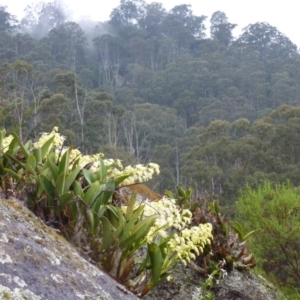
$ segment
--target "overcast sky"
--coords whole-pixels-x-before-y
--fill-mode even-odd
[[[241,31],[241,29],[251,23],[266,21],[288,36],[300,48],[300,31],[299,33],[300,24],[299,11],[297,1],[293,0],[278,1],[264,0],[253,0],[249,1],[233,0],[208,0],[204,1],[196,0],[154,0],[156,1],[145,0],[149,3],[154,2],[160,2],[168,10],[179,4],[191,4],[195,15],[206,15],[209,20],[213,12],[219,10],[225,12],[230,22],[239,25],[235,32],[236,37]],[[110,12],[119,4],[120,0],[63,0],[64,2],[73,13],[75,18],[82,16],[87,16],[96,21],[105,21],[109,19]],[[23,11],[27,4],[41,1],[37,0],[0,0],[1,5],[7,5],[9,12],[21,17]],[[206,27],[210,27],[208,23]]]

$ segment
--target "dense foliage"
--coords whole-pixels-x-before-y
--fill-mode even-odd
[[[2,200],[14,195],[48,225],[54,227],[84,255],[100,268],[106,270],[109,274],[136,294],[141,297],[167,278],[172,282],[170,275],[178,263],[188,264],[200,274],[208,277],[203,287],[206,291],[235,268],[245,270],[255,266],[254,257],[247,252],[245,241],[253,232],[244,235],[237,226],[231,226],[227,220],[221,216],[218,202],[212,202],[209,206],[199,199],[192,199],[192,188],[185,190],[178,186],[178,196],[174,196],[171,192],[153,202],[147,199],[137,201],[138,195],[132,192],[130,198],[122,197],[122,189],[150,180],[155,173],[159,173],[159,166],[155,164],[128,166],[124,168],[119,160],[102,159],[103,154],[83,155],[79,150],[72,147],[64,147],[65,138],[54,128],[52,132],[42,134],[38,141],[34,143],[30,140],[24,144],[16,134],[7,136],[4,129],[0,129],[0,177]]]
[[[58,1],[39,3],[27,7],[25,17],[21,20],[10,14],[5,6],[0,6],[0,123],[7,131],[15,133],[13,145],[8,153],[2,154],[0,168],[2,190],[9,194],[11,190],[11,175],[23,189],[19,190],[33,211],[54,227],[56,223],[75,221],[78,212],[85,217],[85,230],[93,234],[101,223],[114,237],[120,237],[121,231],[115,228],[131,228],[130,217],[138,224],[154,225],[155,220],[143,221],[140,215],[144,213],[143,208],[134,213],[131,207],[126,214],[114,207],[104,213],[100,208],[111,200],[112,192],[125,178],[121,176],[117,181],[108,181],[102,177],[113,168],[102,164],[101,171],[95,176],[81,166],[72,165],[75,161],[73,145],[77,145],[82,155],[104,151],[107,156],[120,159],[126,164],[146,164],[150,161],[161,165],[161,174],[150,183],[162,193],[166,188],[174,192],[176,184],[186,188],[194,183],[196,199],[219,198],[222,206],[229,208],[225,213],[234,214],[233,205],[241,189],[248,185],[248,196],[239,200],[239,205],[253,196],[253,205],[259,201],[265,202],[266,190],[277,197],[278,189],[283,195],[279,200],[288,205],[289,198],[297,202],[297,192],[281,186],[275,191],[269,186],[257,188],[266,180],[282,183],[288,179],[294,187],[299,185],[300,171],[300,58],[296,45],[285,35],[269,24],[260,22],[247,26],[239,37],[232,36],[236,24],[231,24],[224,12],[215,11],[210,18],[210,37],[206,36],[205,17],[195,15],[190,5],[178,5],[167,11],[162,4],[155,2],[148,4],[141,0],[121,0],[119,5],[112,11],[108,22],[95,22],[88,20],[78,22],[68,19],[68,14]],[[142,236],[134,247],[125,230],[121,246],[108,238],[105,243],[114,250],[103,256],[92,258],[101,262],[105,268],[121,281],[127,282],[132,274],[126,270],[132,267],[131,254],[146,241]],[[227,235],[227,221],[220,216],[216,204],[209,209],[200,205],[191,207],[191,188],[177,195],[177,204],[192,211],[194,218],[217,225],[213,228],[215,237]],[[60,155],[60,162],[49,144],[33,152],[33,143],[24,141],[37,140],[41,132],[48,132],[57,125],[71,148]],[[222,260],[232,251],[238,253],[234,266],[245,268],[239,263],[241,258],[249,262],[246,267],[254,265],[252,256],[248,256],[239,242],[244,237],[239,224],[232,227],[240,234],[239,239],[231,234],[233,243],[212,244],[215,257]],[[137,293],[143,293],[165,275],[160,258],[154,263],[162,249],[152,245],[151,255],[145,264],[155,269],[155,275],[147,273],[147,281]],[[273,253],[284,275],[276,277],[282,283],[295,284],[294,273],[285,264],[282,253]],[[265,259],[263,245],[273,247],[274,240],[265,243],[265,232],[261,231],[257,238],[263,241],[257,251],[260,258]],[[254,223],[267,220],[250,216],[246,227],[248,231],[267,224]],[[87,192],[92,188],[108,191],[97,195],[98,202]],[[196,259],[195,269],[206,264],[208,256]],[[88,243],[96,249],[100,244],[88,236]],[[118,269],[114,268],[104,261],[118,260]],[[238,209],[241,215],[249,213],[246,206]],[[79,237],[68,232],[76,244]],[[212,264],[218,271],[214,274],[220,275],[220,265]],[[268,273],[270,262],[263,266]],[[80,177],[84,182],[72,184]],[[84,201],[73,202],[75,196]],[[278,226],[270,219],[275,231]],[[257,215],[264,212],[261,205]],[[148,176],[150,172],[136,176]],[[207,268],[206,272],[213,272],[212,268]]]
[[[257,228],[258,230],[255,235],[255,239],[250,240],[251,249],[255,252],[265,273],[284,289],[289,292],[290,299],[299,299],[300,264],[299,263],[300,256],[298,251],[300,244],[299,229],[300,231],[299,210],[299,204],[300,196],[299,189],[295,189],[288,183],[273,186],[268,180],[256,190],[249,187],[240,197],[237,203],[237,209],[240,221],[245,229]]]
[[[297,48],[288,37],[266,22],[251,24],[236,39],[232,32],[236,25],[231,23],[224,12],[216,11],[210,18],[210,37],[206,36],[204,21],[207,17],[195,15],[189,5],[179,5],[168,11],[159,3],[147,4],[141,0],[123,0],[112,12],[108,22],[98,23],[88,20],[77,23],[68,19],[68,14],[58,1],[27,6],[25,18],[19,21],[7,11],[6,7],[0,7],[0,64],[1,124],[8,130],[17,132],[21,140],[36,139],[41,131],[49,131],[55,126],[59,126],[69,143],[78,145],[83,153],[103,151],[128,163],[146,163],[150,160],[161,165],[162,174],[153,184],[162,192],[166,189],[174,190],[176,184],[187,186],[196,182],[196,195],[211,194],[221,197],[222,205],[231,206],[236,199],[239,190],[247,182],[254,187],[266,179],[283,182],[287,179],[298,185],[300,149],[297,136],[299,131],[300,73],[299,54]]]
[[[103,161],[101,153],[90,156],[83,155],[80,151],[71,147],[63,147],[64,139],[55,128],[50,134],[44,133],[35,144],[30,140],[23,144],[17,135],[5,137],[5,129],[0,130],[0,148],[1,192],[7,197],[11,195],[23,200],[25,205],[47,224],[56,228],[74,245],[100,267],[104,269],[117,280],[125,285],[139,296],[143,296],[158,283],[166,278],[171,268],[179,261],[186,263],[196,258],[195,254],[201,255],[205,247],[211,243],[212,235],[212,225],[208,223],[202,223],[195,226],[190,225],[192,220],[192,212],[187,209],[177,208],[175,199],[164,198],[154,203],[137,203],[135,194],[122,206],[114,202],[114,194],[118,187],[150,180],[154,174],[159,172],[159,166],[151,163],[146,166],[140,165],[123,167],[119,160],[107,159]]]

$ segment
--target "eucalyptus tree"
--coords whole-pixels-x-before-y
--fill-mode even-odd
[[[205,36],[205,27],[204,22],[206,18],[205,16],[198,16],[194,15],[192,11],[191,6],[186,4],[182,4],[172,8],[164,19],[162,23],[162,32],[174,40],[178,48],[184,48],[189,49],[193,44],[195,40],[203,39]]]
[[[121,78],[119,73],[120,69],[121,60],[121,56],[124,56],[124,46],[123,46],[120,38],[113,36],[109,34],[105,34],[94,38],[93,43],[95,48],[98,65],[98,75],[99,77],[98,82],[98,86],[105,86],[109,87],[112,92],[119,87]]]
[[[238,25],[230,23],[229,23],[227,17],[225,13],[220,11],[217,11],[212,14],[212,16],[210,20],[211,24],[210,29],[211,38],[216,41],[225,46],[227,46],[232,42],[233,38],[232,30]]]
[[[51,130],[55,126],[59,127],[63,131],[70,126],[68,123],[70,119],[68,118],[69,114],[70,106],[68,99],[64,95],[60,94],[53,94],[48,97],[41,100],[37,112],[39,119],[37,126],[38,132],[43,132]]]
[[[297,53],[297,47],[287,36],[282,33],[275,27],[265,22],[256,22],[258,23],[248,25],[243,31],[243,32],[237,40],[237,44],[241,47],[248,47],[254,50],[258,53],[260,59],[264,62],[273,59],[285,59],[291,57]]]
[[[51,54],[55,63],[59,65],[64,64],[66,68],[75,72],[78,72],[80,67],[82,67],[85,63],[85,47],[87,44],[87,38],[85,33],[78,23],[72,22],[67,22],[51,30],[48,35],[48,39],[51,46]]]
[[[66,72],[68,73],[57,74],[54,79],[54,82],[56,86],[57,92],[63,94],[68,101],[70,108],[70,126],[74,128],[74,132],[77,133],[79,144],[84,144],[85,140],[85,135],[84,131],[86,119],[86,108],[91,98],[89,91],[86,87],[82,87],[79,79],[76,73],[72,72]]]
[[[7,11],[7,7],[2,5],[0,5],[0,31],[9,32],[11,32],[17,29],[19,24],[19,22],[16,17]]]
[[[292,78],[288,72],[279,72],[272,74],[271,79],[270,90],[270,108],[276,109],[280,104],[299,105],[300,101],[299,93],[300,95],[299,87],[296,81]]]
[[[161,31],[161,27],[164,20],[167,14],[166,10],[161,3],[154,2],[145,5],[145,12],[139,20],[138,24],[140,28],[145,29],[147,32],[149,36],[153,36],[160,37],[162,36]]]
[[[154,154],[154,147],[157,145],[163,145],[172,144],[175,138],[179,137],[183,133],[184,127],[181,119],[176,116],[175,110],[170,108],[148,103],[138,104],[133,106],[133,111],[127,111],[122,118],[122,126],[124,139],[123,140],[123,145],[135,158],[138,163],[146,162],[151,160]]]
[[[21,22],[21,31],[32,34],[36,38],[41,38],[47,35],[49,31],[56,27],[60,26],[67,21],[67,13],[65,9],[62,5],[62,1],[55,0],[51,2],[42,2],[32,3],[26,6],[25,11],[25,15]]]
[[[134,27],[138,25],[139,19],[143,17],[144,11],[145,1],[141,0],[120,0],[120,2],[119,6],[113,9],[110,15],[110,19],[109,23],[113,26],[118,29],[120,29],[123,27],[134,26]]]
[[[6,120],[6,125],[14,128],[18,133],[21,139],[24,137],[24,133],[30,131],[31,124],[30,120],[26,129],[23,127],[26,127],[26,122],[30,116],[31,99],[30,98],[30,83],[32,79],[34,70],[32,65],[26,62],[27,61],[18,60],[13,63],[4,63],[1,67],[0,71],[1,75],[1,97],[5,104],[5,108],[8,114]]]

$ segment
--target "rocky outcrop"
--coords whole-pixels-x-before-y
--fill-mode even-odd
[[[239,271],[235,269],[224,278],[215,283],[213,288],[211,289],[213,300],[286,300],[286,298],[271,284],[262,277],[247,271]],[[167,300],[191,300],[212,299],[205,297],[206,292],[201,287],[205,279],[204,277],[200,275],[190,268],[179,264],[172,274],[173,278],[172,282],[165,282],[151,292],[143,299],[148,300],[158,300],[162,299]]]
[[[219,285],[215,285],[214,294],[215,300],[229,300],[233,299],[242,300],[276,300],[285,299],[285,297],[271,284],[267,281],[260,275],[255,275],[250,272],[233,270],[230,274],[221,281],[220,281]]]
[[[42,300],[46,299],[50,300],[59,299],[69,300],[84,299],[101,299],[105,300],[126,299],[137,299],[136,297],[106,274],[90,263],[79,255],[75,248],[71,245],[53,229],[47,226],[17,200],[13,199],[6,200],[1,198],[0,203],[0,299],[19,299]]]

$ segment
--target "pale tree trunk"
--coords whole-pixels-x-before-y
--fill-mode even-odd
[[[135,115],[134,113],[122,123],[124,123],[123,130],[124,128],[124,133],[127,143],[128,146],[130,150],[130,153],[134,155],[137,162],[138,163],[140,163],[140,149],[139,134],[140,132],[138,128],[137,128]]]
[[[130,153],[133,154],[137,163],[141,163],[142,159],[142,151],[144,148],[145,154],[144,160],[145,159],[150,159],[152,154],[150,154],[151,147],[150,145],[146,146],[147,142],[147,139],[150,134],[151,133],[145,134],[143,135],[145,136],[141,136],[141,127],[137,125],[136,117],[134,113],[132,115],[125,120],[123,118],[122,127],[124,130],[124,134],[127,144],[128,148],[130,149]],[[143,120],[140,121],[143,122]]]
[[[103,84],[106,85],[110,84],[111,80],[110,79],[110,66],[109,55],[109,51],[107,42],[106,42],[102,44],[103,46],[98,50],[100,50],[100,54],[102,62],[102,66],[104,71],[104,76],[105,76]]]
[[[109,111],[106,115],[108,122],[108,140],[109,146],[114,147],[112,148],[116,149],[118,142],[118,134],[117,129],[118,117],[114,117],[114,115],[110,112]]]
[[[20,84],[21,88],[20,92],[18,93],[16,88],[13,93],[13,98],[15,110],[15,115],[18,123],[19,129],[19,134],[20,140],[23,140],[23,131],[24,113],[27,106],[28,108],[28,103],[25,103],[25,93],[26,85],[28,80],[28,76],[27,76],[22,80],[22,84]],[[18,81],[14,73],[13,77],[15,86],[17,86]]]
[[[81,128],[81,142],[83,143],[85,139],[84,134],[84,113],[87,97],[87,88],[86,90],[82,106],[80,106],[78,94],[78,89],[77,84],[76,75],[74,72],[75,79],[74,84],[75,82],[75,87],[74,85],[75,91],[75,96],[76,106],[80,122]]]
[[[38,114],[37,109],[38,111],[39,103],[37,97],[34,92],[33,83],[30,86],[30,88],[34,103],[34,109],[33,126],[34,136],[37,137],[37,133],[36,130],[39,119],[38,118]]]
[[[130,154],[134,155],[136,153],[134,153],[135,151],[133,145],[133,136],[134,132],[133,128],[133,119],[131,116],[130,119],[128,117],[127,119],[123,118],[122,121],[122,127],[124,131],[124,134],[126,142],[127,145],[126,145],[129,149]]]
[[[175,166],[176,170],[176,184],[179,185],[180,183],[180,167],[179,152],[177,144],[175,148],[176,154]]]

